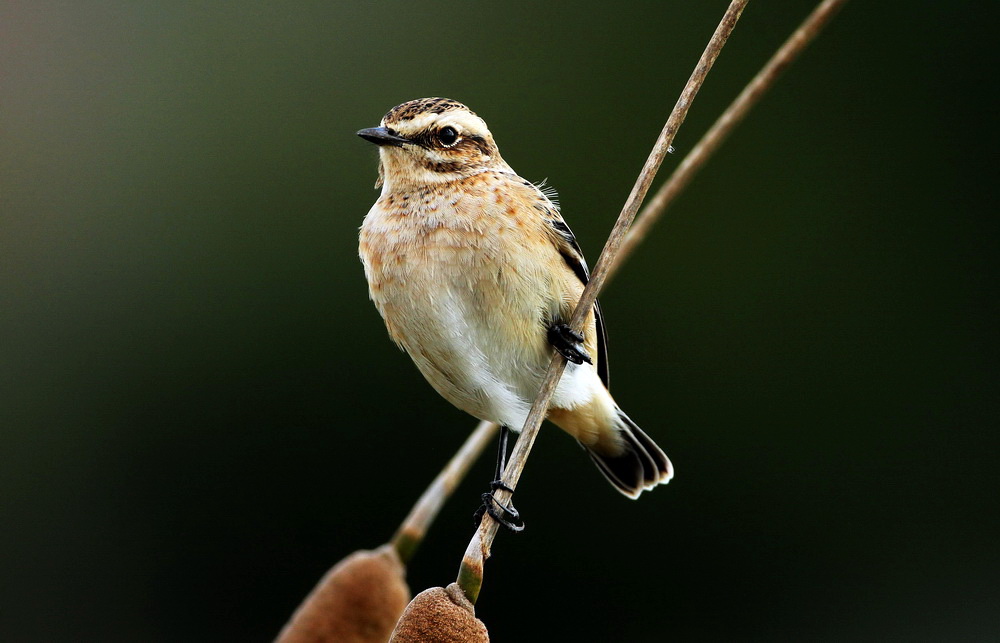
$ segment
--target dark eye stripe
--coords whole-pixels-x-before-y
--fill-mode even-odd
[[[434,130],[427,130],[407,137],[411,142],[425,149],[443,151],[451,154],[455,154],[463,152],[470,153],[474,150],[484,156],[492,157],[497,154],[495,146],[481,136],[469,134],[461,135],[453,145],[449,146],[442,145],[438,137],[440,131]]]

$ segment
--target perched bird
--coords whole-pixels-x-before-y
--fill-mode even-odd
[[[552,397],[547,418],[579,441],[603,474],[620,492],[631,498],[672,477],[672,465],[664,453],[618,406],[609,392],[606,336],[599,304],[588,315],[582,336],[566,325],[590,276],[580,248],[548,191],[518,176],[502,158],[486,123],[463,104],[442,97],[408,101],[388,111],[378,127],[360,130],[357,135],[379,146],[379,197],[365,218],[360,233],[360,253],[372,298],[393,340],[409,354],[424,377],[448,402],[478,418],[502,425],[499,469],[505,456],[507,430],[521,430],[555,349],[570,361]]]

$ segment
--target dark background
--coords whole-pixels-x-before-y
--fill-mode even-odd
[[[0,639],[76,641],[270,640],[325,569],[350,551],[382,544],[475,422],[440,399],[389,340],[368,295],[357,253],[357,228],[374,199],[376,152],[353,134],[405,99],[442,94],[463,101],[487,120],[507,160],[524,176],[556,186],[567,218],[593,263],[653,141],[723,10],[726,2],[506,3],[166,2],[35,2],[0,7]],[[477,610],[497,641],[994,640],[1000,630],[1000,548],[997,543],[997,370],[995,12],[991,3],[855,3],[848,6],[723,147],[602,297],[609,328],[615,396],[630,415],[663,445],[678,469],[674,482],[632,503],[617,495],[565,434],[544,429],[517,493],[528,531],[497,540]],[[813,5],[789,0],[751,3],[677,138],[664,177]],[[492,453],[481,462],[444,511],[408,572],[413,591],[452,581],[473,528],[471,515],[491,475]]]

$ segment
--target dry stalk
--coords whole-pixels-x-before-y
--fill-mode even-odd
[[[414,552],[423,539],[429,527],[433,522],[443,504],[496,433],[498,426],[493,422],[482,421],[424,492],[400,526],[391,541],[404,565],[408,563]]]
[[[615,262],[609,272],[609,278],[618,270],[639,243],[643,241],[650,230],[672,202],[687,186],[693,177],[758,101],[775,83],[780,75],[821,31],[847,0],[823,0],[783,44],[691,150],[636,218],[625,239]]]
[[[571,319],[570,326],[577,331],[582,329],[584,321],[606,279],[631,223],[679,127],[683,122],[692,102],[739,18],[748,0],[733,0],[722,19],[683,90],[653,148],[615,224]],[[507,487],[514,489],[522,472],[541,423],[546,415],[549,402],[556,385],[566,366],[565,359],[556,352],[553,357],[538,395],[533,404],[502,478]],[[500,525],[485,513],[483,519],[468,546],[460,567],[457,582],[472,604],[477,600],[482,583],[484,562],[490,556],[490,548]],[[498,502],[507,503],[512,493],[502,489],[495,492]]]

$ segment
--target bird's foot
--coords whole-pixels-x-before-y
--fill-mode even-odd
[[[515,533],[523,531],[525,526],[518,511],[509,501],[506,505],[501,503],[493,494],[496,490],[514,491],[499,479],[490,483],[491,491],[481,495],[483,503],[473,516],[478,526],[484,513],[489,514],[498,524]]]
[[[561,322],[556,322],[549,327],[547,335],[549,343],[568,361],[577,364],[585,363],[592,364],[592,359],[583,347],[584,337],[581,333],[575,331],[566,324]]]

